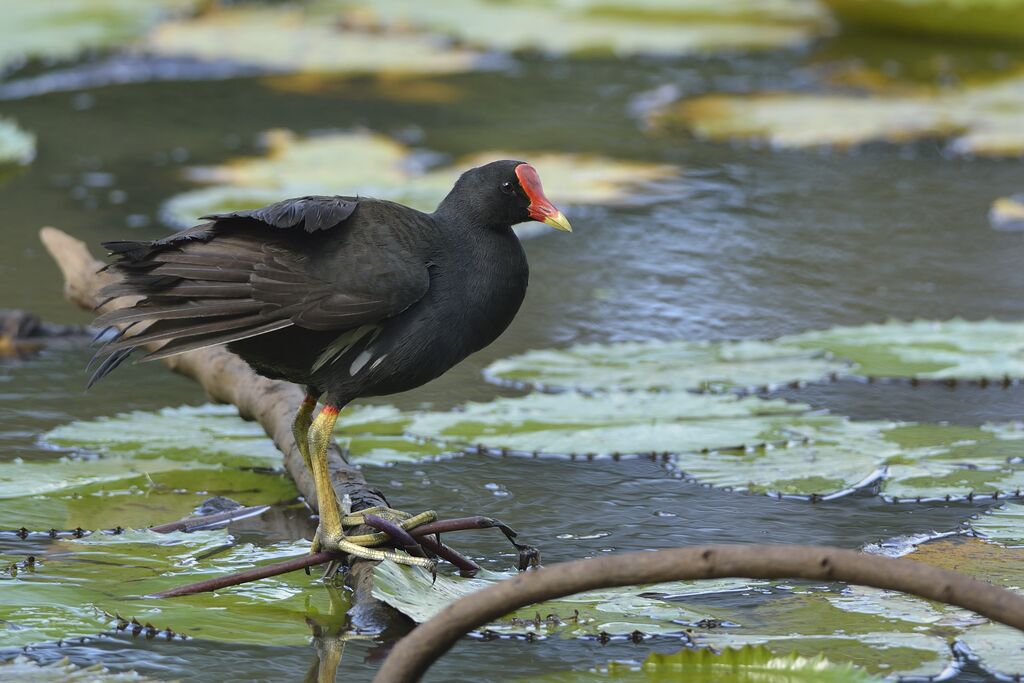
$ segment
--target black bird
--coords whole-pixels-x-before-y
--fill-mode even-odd
[[[315,479],[321,520],[312,548],[355,552],[345,540],[339,504],[328,479],[326,453],[339,410],[356,398],[404,392],[430,381],[496,339],[512,321],[524,299],[528,278],[527,259],[511,226],[534,219],[570,233],[570,224],[544,195],[537,171],[527,163],[504,159],[465,172],[432,215],[385,200],[344,196],[310,196],[287,200],[259,209],[203,216],[208,222],[156,241],[112,241],[103,245],[117,258],[110,268],[122,278],[102,291],[104,297],[142,296],[136,304],[99,315],[95,325],[120,327],[119,335],[100,350],[89,386],[116,368],[141,344],[164,343],[141,360],[156,359],[223,343],[261,375],[304,385],[307,395],[295,418],[292,432]],[[318,401],[325,405],[314,422],[312,416]]]

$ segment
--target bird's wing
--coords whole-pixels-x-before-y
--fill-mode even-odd
[[[393,317],[423,297],[429,286],[429,269],[401,247],[401,240],[388,240],[389,226],[363,221],[331,233],[329,242],[323,232],[344,222],[354,211],[336,208],[351,199],[308,197],[252,211],[213,216],[214,222],[153,242],[106,243],[118,260],[110,267],[122,276],[121,281],[108,286],[100,293],[108,298],[135,294],[142,297],[136,304],[100,315],[95,325],[122,327],[120,334],[97,354],[105,356],[90,382],[94,382],[115,368],[136,346],[156,342],[167,342],[143,360],[156,359],[204,347],[236,341],[292,326],[315,330],[347,330]],[[143,330],[135,326],[150,322]]]

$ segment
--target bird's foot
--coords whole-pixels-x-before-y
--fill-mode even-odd
[[[311,547],[311,553],[324,551],[347,554],[352,557],[375,561],[391,560],[397,563],[427,568],[433,571],[436,563],[431,559],[411,556],[404,552],[390,549],[380,549],[354,543],[341,531],[332,533],[321,526],[317,531]],[[357,540],[361,540],[365,537],[351,537]]]

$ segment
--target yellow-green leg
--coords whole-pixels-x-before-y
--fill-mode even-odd
[[[312,472],[312,465],[309,447],[309,432],[312,422],[312,416],[317,404],[317,397],[311,394],[307,393],[296,414],[292,426],[293,436],[308,469]]]
[[[342,552],[357,557],[373,560],[391,559],[396,562],[433,568],[433,562],[425,558],[414,557],[394,551],[373,549],[354,544],[346,539],[340,506],[331,482],[327,465],[327,453],[333,437],[333,432],[339,411],[338,407],[327,404],[313,422],[309,432],[309,447],[311,458],[311,468],[316,488],[320,520],[319,526],[313,544],[313,552],[323,549]]]

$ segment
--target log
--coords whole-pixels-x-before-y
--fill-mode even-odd
[[[954,572],[904,558],[896,559],[838,548],[778,544],[774,545],[708,545],[604,556],[552,565],[536,571],[523,573],[457,600],[428,621],[416,627],[394,647],[372,682],[377,683],[411,683],[419,680],[432,663],[453,646],[465,634],[525,606],[590,590],[680,580],[719,578],[798,579],[838,581],[904,592],[968,609],[993,620],[1024,631],[1024,595]]]
[[[308,504],[316,511],[317,505],[314,481],[303,460],[291,432],[292,419],[305,395],[301,389],[290,383],[267,379],[257,374],[242,360],[222,347],[212,347],[161,359],[168,368],[199,383],[213,401],[235,405],[241,417],[258,422],[284,456],[284,466]],[[112,301],[97,309],[100,288],[118,279],[108,272],[99,272],[105,264],[93,257],[85,243],[55,228],[45,227],[40,230],[40,239],[61,270],[64,280],[64,294],[66,299],[84,309],[99,312],[123,306],[131,299],[123,298]],[[346,576],[346,582],[352,590],[352,621],[357,627],[371,629],[393,620],[398,613],[372,597],[373,563],[356,558]],[[331,480],[339,499],[349,495],[353,511],[388,504],[382,493],[370,487],[360,471],[345,460],[337,446],[333,443],[327,456]],[[369,533],[374,530],[359,528],[353,533]]]

